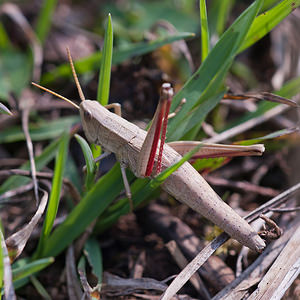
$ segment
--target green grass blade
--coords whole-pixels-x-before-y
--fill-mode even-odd
[[[51,192],[49,200],[45,219],[40,239],[37,252],[37,256],[39,256],[47,241],[48,236],[50,235],[57,212],[60,198],[62,184],[65,165],[68,153],[69,135],[65,133],[60,142],[55,164],[54,173],[52,184]]]
[[[90,265],[92,269],[92,273],[97,277],[99,287],[102,283],[102,280],[103,266],[101,248],[100,250],[99,244],[97,240],[93,238],[90,238],[86,243],[84,249],[84,254],[85,254]]]
[[[222,35],[225,29],[226,23],[228,19],[229,14],[233,5],[234,5],[235,0],[225,0],[221,1],[217,0],[215,0],[210,4],[210,8],[208,12],[208,17],[210,21],[208,25],[209,25],[209,28],[211,36],[216,36],[218,37]]]
[[[5,49],[12,48],[12,46],[7,33],[2,23],[0,21],[0,48],[2,49],[7,48]]]
[[[202,52],[201,50],[202,62],[203,62],[207,56],[209,52],[210,45],[210,41],[208,27],[207,12],[206,5],[206,1],[204,0],[200,0],[200,14],[201,34],[201,40]]]
[[[94,183],[97,167],[95,162],[94,161],[92,152],[87,142],[80,136],[76,134],[75,137],[79,144],[80,144],[82,151],[83,152],[86,164],[86,171],[87,171],[85,183],[85,187],[87,191],[91,188]]]
[[[70,116],[68,117],[61,117],[60,119],[51,121],[41,121],[36,124],[29,124],[29,131],[32,141],[40,141],[49,139],[53,139],[58,137],[68,128],[69,128],[80,120],[79,116]],[[21,141],[25,141],[25,137],[22,129],[18,126],[11,126],[10,128],[0,132],[0,143],[9,143]]]
[[[216,46],[212,49],[207,57],[200,67],[195,73],[187,82],[181,90],[177,93],[173,99],[171,110],[172,112],[178,106],[183,98],[187,99],[187,102],[182,106],[181,110],[177,113],[176,118],[171,119],[168,126],[169,141],[174,140],[176,130],[181,127],[181,123],[185,120],[190,111],[196,106],[201,98],[201,95],[205,90],[209,84],[219,72],[224,72],[223,77],[225,76],[224,68],[226,69],[231,64],[251,25],[255,17],[261,6],[262,0],[256,1],[246,10],[239,17],[222,36]],[[218,84],[221,86],[223,79],[220,75],[218,79]]]
[[[52,20],[52,16],[56,6],[57,2],[57,0],[44,0],[43,6],[38,18],[36,26],[36,33],[38,37],[42,44],[43,44],[46,39],[51,26]]]
[[[278,4],[278,2],[282,1],[280,0],[265,0],[263,5],[261,9],[261,12],[263,12],[269,9],[276,4]]]
[[[102,105],[107,105],[109,100],[110,81],[113,50],[113,30],[111,16],[109,13],[108,17],[108,21],[105,33],[104,43],[102,52],[101,63],[98,86],[97,99]]]
[[[59,139],[54,141],[48,146],[47,146],[41,154],[35,158],[35,162],[37,171],[41,170],[44,166],[48,164],[55,156],[57,151],[57,147],[61,139]],[[16,188],[27,183],[31,181],[31,180],[32,179],[21,176],[11,176],[1,185],[0,190],[0,195],[11,189]],[[26,170],[30,170],[30,164],[31,163],[27,162],[21,166],[21,169]]]
[[[45,268],[54,262],[54,258],[53,257],[49,257],[47,258],[39,259],[16,268],[13,268],[12,273],[13,271],[13,280],[15,283],[15,281],[23,279]]]
[[[114,54],[112,64],[116,65],[135,56],[143,55],[163,46],[179,40],[193,37],[195,35],[192,33],[178,33],[170,36],[159,38],[153,41],[143,42],[131,44],[125,47],[114,50]],[[101,52],[97,52],[87,57],[74,62],[76,70],[78,74],[82,74],[86,72],[95,71],[99,69],[102,56]],[[43,75],[41,81],[41,85],[47,85],[57,79],[63,77],[70,77],[72,76],[69,64],[63,64],[52,71]]]
[[[263,13],[256,18],[253,23],[247,35],[245,40],[238,51],[240,52],[244,50],[256,42],[268,33],[286,17],[295,9],[300,5],[300,0],[283,0],[273,8]]]
[[[243,145],[251,145],[268,141],[269,140],[273,140],[277,138],[282,137],[296,132],[299,130],[293,129],[283,129],[271,133],[264,136],[251,139],[247,140],[240,141],[234,144]]]
[[[30,280],[32,284],[35,288],[37,292],[41,295],[44,300],[50,300],[52,299],[50,295],[49,295],[47,291],[40,282],[35,276],[30,276]]]
[[[98,217],[119,194],[123,188],[123,183],[121,179],[120,167],[117,163],[108,173],[100,178],[88,192],[78,205],[74,208],[63,223],[57,228],[54,231],[49,237],[46,244],[42,254],[43,257],[48,256],[49,252],[54,256],[58,255],[63,250],[76,238],[80,235],[93,220]]]

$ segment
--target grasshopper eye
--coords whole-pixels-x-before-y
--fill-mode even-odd
[[[84,110],[84,114],[85,118],[87,118],[91,120],[92,118],[92,113],[88,110]]]

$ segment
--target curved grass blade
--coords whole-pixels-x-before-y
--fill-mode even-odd
[[[34,262],[27,263],[19,267],[13,268],[12,273],[13,271],[13,280],[15,285],[15,282],[25,278],[45,268],[54,262],[54,258],[52,257],[49,257],[45,258],[32,261]]]
[[[258,16],[254,21],[247,35],[245,40],[241,46],[238,52],[241,52],[259,40],[268,33],[286,17],[295,9],[300,5],[300,0],[283,0],[278,4],[274,7]]]
[[[97,100],[104,106],[108,104],[109,98],[110,83],[111,71],[112,60],[113,48],[113,30],[111,16],[109,13],[108,17],[108,21],[105,33],[104,43],[102,52],[101,63],[98,85]]]
[[[273,140],[279,138],[285,137],[288,135],[290,135],[295,133],[297,132],[298,134],[300,130],[297,126],[296,128],[292,128],[279,130],[261,137],[256,138],[242,141],[237,142],[234,144],[243,145],[252,145],[258,143],[264,142],[268,140]]]
[[[0,102],[0,113],[5,114],[12,115],[12,113],[4,104]]]
[[[207,15],[206,2],[205,0],[200,0],[200,14],[201,34],[201,43],[202,49],[201,54],[202,58],[201,61],[203,62],[207,56],[209,52],[210,44],[209,32],[208,27]]]
[[[93,155],[91,150],[87,142],[80,136],[76,134],[75,137],[79,144],[80,144],[82,151],[83,152],[86,164],[86,170],[87,172],[85,180],[85,186],[87,191],[91,188],[94,183],[97,167],[97,166],[93,158]]]
[[[52,187],[45,219],[40,239],[36,256],[38,257],[41,252],[42,252],[48,237],[50,235],[57,212],[59,203],[62,184],[65,164],[67,158],[68,150],[69,138],[69,134],[65,133],[60,142],[58,152],[56,157],[56,161],[54,171],[54,175],[52,183]]]
[[[84,249],[84,253],[92,269],[93,274],[97,277],[98,281],[98,286],[100,287],[102,283],[103,264],[102,260],[102,256],[101,249],[100,249],[98,241],[94,238],[90,238],[86,243]]]
[[[193,33],[179,33],[171,36],[159,38],[153,41],[144,42],[136,43],[129,45],[125,47],[114,50],[114,54],[112,62],[113,65],[116,65],[122,62],[135,56],[143,55],[148,53],[167,44],[169,44],[182,39],[187,39],[195,36]],[[98,52],[87,57],[74,62],[77,74],[81,74],[95,70],[95,71],[99,69],[102,56],[102,52]],[[70,69],[69,64],[63,64],[52,71],[43,75],[41,81],[41,85],[47,85],[57,79],[63,77],[71,77],[72,75]]]
[[[24,227],[7,238],[5,242],[6,243],[9,254],[10,260],[12,262],[21,254],[25,246],[33,231],[41,217],[46,207],[48,200],[48,192],[41,190],[43,191],[43,195],[37,210],[35,214],[32,218],[29,223],[24,226]]]

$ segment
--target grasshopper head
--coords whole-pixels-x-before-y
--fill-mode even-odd
[[[99,134],[98,132],[99,128],[99,121],[96,120],[97,111],[101,105],[96,101],[88,100],[84,100],[86,101],[82,101],[79,107],[80,113],[83,129],[87,138],[91,143],[95,143]]]

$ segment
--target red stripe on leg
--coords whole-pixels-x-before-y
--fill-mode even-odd
[[[168,118],[169,113],[172,99],[170,95],[169,96],[167,102],[165,106],[166,106],[164,114],[164,119],[163,123],[161,141],[160,146],[158,159],[156,171],[156,174],[158,174],[161,172],[162,166],[162,162],[163,148],[165,143],[166,135],[167,128]]]
[[[156,126],[152,145],[146,170],[145,176],[150,176],[152,172],[153,169],[155,156],[159,139],[161,130],[163,117],[164,113],[164,109],[165,105],[162,105],[161,111],[160,111]]]

